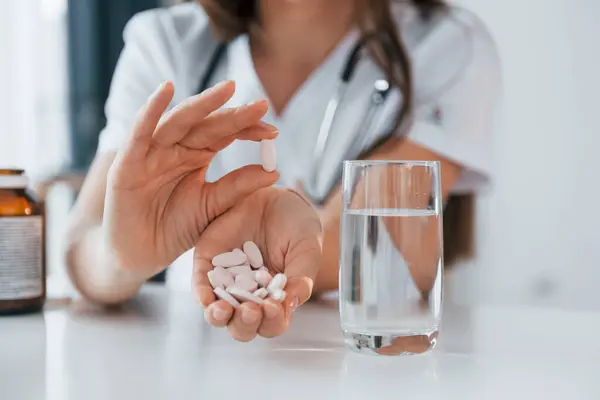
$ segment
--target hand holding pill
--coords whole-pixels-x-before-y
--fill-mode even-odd
[[[313,208],[297,194],[285,189],[267,188],[259,190],[217,218],[201,235],[195,249],[193,287],[197,299],[205,308],[205,319],[215,327],[227,327],[232,337],[240,341],[248,341],[259,335],[265,337],[274,337],[284,333],[296,308],[309,299],[321,260],[321,227],[319,219]],[[240,247],[247,258],[247,264],[223,267],[224,254],[232,253]],[[213,278],[217,269],[230,273],[229,286]],[[240,257],[235,262],[242,262],[244,257]],[[238,272],[241,267],[244,271]]]
[[[232,108],[223,108],[235,92],[235,84],[230,81],[221,83],[168,109],[173,99],[174,87],[169,81],[159,87],[140,111],[132,130],[131,139],[119,150],[108,175],[103,226],[114,264],[130,272],[142,282],[163,269],[195,244],[201,232],[217,217],[259,189],[271,186],[279,177],[278,172],[267,172],[259,165],[246,166],[234,171],[214,182],[205,181],[205,172],[214,156],[236,140],[248,140],[258,142],[275,139],[278,133],[276,128],[261,121],[268,108],[268,103],[264,100]],[[224,258],[222,268],[238,263],[240,257],[246,257],[240,248]],[[242,241],[231,247],[230,251],[243,245]],[[268,152],[270,162],[275,154]]]

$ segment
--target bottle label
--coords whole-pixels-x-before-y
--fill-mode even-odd
[[[42,216],[29,216],[27,217],[10,217],[0,218],[0,300],[15,300],[33,298],[41,296],[43,288],[42,241]]]

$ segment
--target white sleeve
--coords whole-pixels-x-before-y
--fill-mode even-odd
[[[100,134],[98,152],[105,152],[116,151],[125,141],[130,134],[137,112],[160,84],[167,80],[174,80],[176,75],[173,58],[168,48],[167,35],[161,21],[165,10],[158,9],[143,12],[134,16],[127,24],[123,35],[125,44],[118,61],[113,76],[108,99],[105,106],[105,112],[107,124]]]
[[[489,181],[492,175],[492,150],[493,134],[501,85],[500,64],[494,43],[483,25],[473,15],[453,13],[452,17],[443,22],[415,51],[413,62],[415,78],[415,106],[414,123],[408,135],[410,140],[462,166],[463,174],[453,191],[457,192],[474,191]]]

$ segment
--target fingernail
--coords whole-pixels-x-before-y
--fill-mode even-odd
[[[266,103],[266,100],[262,99],[263,100],[259,100],[253,101],[247,104],[246,107],[249,108],[256,106],[263,103]]]
[[[209,309],[205,309],[204,312],[204,317],[207,322],[210,322],[210,318],[212,314],[210,310]]]
[[[241,318],[243,323],[247,324],[251,324],[255,323],[258,319],[258,313],[253,310],[247,309],[243,309],[242,312]]]
[[[268,319],[272,319],[278,316],[278,310],[277,306],[267,302],[265,302],[264,305],[264,309],[265,317]]]
[[[224,311],[218,308],[217,308],[213,310],[212,314],[214,319],[220,321],[224,321],[227,317],[227,312]]]
[[[291,313],[296,312],[294,311],[298,308],[299,302],[299,301],[298,297],[294,297],[292,301],[288,304],[290,305],[288,306]]]
[[[274,126],[263,121],[260,121],[259,124],[261,127],[268,131],[272,134],[276,134],[280,132],[279,131],[278,128]]]
[[[234,82],[230,80],[225,80],[227,81],[222,81],[216,84],[212,87],[212,89],[217,90],[222,88]]]
[[[165,81],[158,86],[154,92],[150,97],[151,99],[155,98],[158,94],[162,92],[166,86],[171,82],[169,81]]]

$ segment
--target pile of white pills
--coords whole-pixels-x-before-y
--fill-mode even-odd
[[[234,249],[230,252],[219,254],[212,259],[213,270],[208,272],[208,278],[216,296],[232,305],[234,308],[238,308],[242,302],[249,301],[262,304],[264,299],[269,296],[274,300],[283,301],[286,296],[285,288],[288,278],[283,274],[277,274],[273,278],[264,265],[263,258],[259,248],[253,241],[246,241],[241,249]]]

